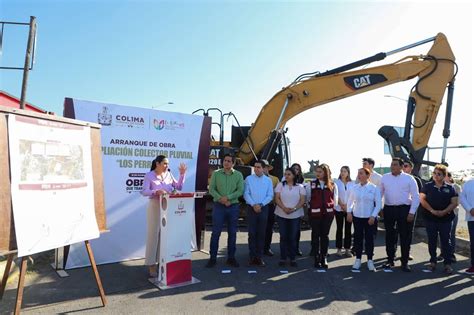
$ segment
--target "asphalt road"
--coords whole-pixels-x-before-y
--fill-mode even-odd
[[[246,266],[248,252],[246,232],[239,232],[237,254],[242,267],[231,270],[231,274],[221,274],[222,269],[227,269],[224,265],[224,257],[218,258],[218,265],[212,269],[203,268],[209,256],[201,252],[193,253],[193,275],[203,282],[189,286],[163,291],[159,290],[148,282],[142,260],[100,266],[99,269],[108,300],[108,306],[102,308],[91,270],[87,268],[69,271],[70,277],[60,278],[46,265],[40,267],[38,273],[27,276],[23,305],[23,314],[73,314],[77,313],[96,314],[217,314],[235,313],[266,314],[292,314],[302,312],[319,312],[325,314],[378,314],[383,313],[406,314],[474,314],[474,277],[461,273],[468,265],[467,257],[458,256],[459,261],[455,266],[456,274],[445,276],[440,269],[433,273],[426,273],[422,271],[428,259],[427,245],[423,243],[417,243],[412,246],[412,253],[415,259],[412,263],[413,273],[403,273],[397,265],[393,273],[386,273],[381,270],[371,274],[363,263],[360,274],[351,272],[352,258],[337,258],[334,254],[334,239],[335,225],[333,225],[330,255],[330,269],[325,273],[317,273],[312,267],[312,259],[306,256],[298,258],[298,268],[288,268],[288,274],[279,273],[283,269],[277,265],[278,256],[266,259],[267,266],[262,268],[250,268]],[[16,283],[10,283],[0,304],[0,314],[7,314],[12,311],[15,303]],[[383,231],[378,234],[375,255],[376,265],[381,266],[385,256]],[[310,231],[303,231],[301,246],[306,254],[309,250]],[[226,247],[226,233],[222,233],[221,246]],[[278,243],[274,242],[273,251],[278,254]],[[248,270],[256,270],[257,274],[249,274]],[[210,232],[205,239],[209,245]],[[274,240],[278,241],[278,234],[274,234]]]

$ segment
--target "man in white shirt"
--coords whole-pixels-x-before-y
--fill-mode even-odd
[[[381,181],[382,177],[383,176],[374,170],[375,163],[374,159],[370,158],[363,158],[362,161],[362,167],[365,168],[369,169],[371,172],[370,179],[369,177],[370,182],[380,188]]]
[[[474,274],[474,179],[471,179],[464,184],[460,196],[460,202],[466,212],[466,220],[468,225],[468,229],[470,238],[470,249],[471,267],[465,271],[469,274]]]
[[[384,174],[381,181],[380,187],[385,203],[383,210],[384,212],[384,221],[386,233],[386,249],[388,260],[383,268],[389,269],[394,266],[394,262],[397,243],[397,234],[399,234],[402,255],[401,260],[403,271],[410,273],[411,269],[408,265],[411,241],[410,233],[412,232],[412,226],[414,223],[415,214],[420,202],[418,188],[415,180],[412,176],[402,172],[403,162],[401,158],[393,158],[391,165],[391,173]]]

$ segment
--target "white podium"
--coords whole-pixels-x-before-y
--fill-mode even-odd
[[[202,198],[204,193],[197,192],[195,193],[189,193],[167,194],[160,197],[161,208],[160,245],[160,256],[158,277],[149,279],[150,282],[162,290],[183,286],[201,282],[192,276],[191,237],[195,228],[195,219],[194,198]]]

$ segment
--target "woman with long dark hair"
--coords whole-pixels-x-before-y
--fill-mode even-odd
[[[275,189],[275,200],[276,206],[275,213],[278,222],[280,235],[280,260],[279,265],[284,266],[288,257],[290,258],[290,265],[295,268],[297,265],[295,257],[296,255],[296,238],[299,226],[300,219],[304,214],[303,206],[305,202],[306,191],[303,185],[295,182],[296,176],[295,170],[291,168],[286,168],[283,182],[279,183]]]
[[[295,176],[295,181],[294,179],[295,184],[304,184],[304,178],[302,173],[302,169],[301,165],[297,163],[293,163],[290,168],[294,170]],[[300,249],[301,227],[301,218],[298,222],[297,232],[296,239],[296,253],[298,256],[302,256],[303,254],[301,250]]]
[[[337,229],[336,234],[336,242],[337,254],[340,258],[344,255],[347,257],[352,257],[352,254],[350,250],[352,240],[351,236],[352,224],[351,222],[346,221],[347,213],[347,202],[350,190],[351,190],[354,184],[351,178],[350,173],[350,168],[347,166],[342,166],[340,170],[340,174],[338,178],[335,182],[338,188],[338,204],[335,208],[335,216]],[[344,248],[344,254],[342,249]]]
[[[334,218],[334,208],[338,203],[338,191],[337,186],[332,182],[330,167],[326,164],[322,164],[317,166],[315,170],[316,180],[311,182],[311,195],[310,199],[309,216],[310,224],[312,228],[311,240],[314,252],[315,268],[328,268],[327,257],[329,241],[329,234],[331,225]]]
[[[185,164],[181,163],[179,167],[179,173],[180,175],[178,181],[174,178],[169,169],[169,160],[163,155],[158,155],[152,162],[151,170],[145,175],[143,184],[142,195],[149,197],[149,203],[147,209],[147,235],[145,264],[149,267],[149,277],[157,277],[157,265],[159,261],[160,233],[160,206],[159,197],[164,194],[171,194],[177,190],[181,190],[185,179],[185,175],[187,168]]]

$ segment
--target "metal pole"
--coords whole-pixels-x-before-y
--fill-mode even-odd
[[[449,83],[448,87],[448,91],[447,102],[445,118],[445,123],[443,131],[443,136],[444,138],[443,147],[441,160],[443,164],[444,163],[446,158],[447,144],[448,139],[450,135],[450,127],[452,111],[453,102],[454,90],[454,79]]]
[[[276,125],[275,128],[275,130],[278,130],[279,128],[279,126],[282,120],[287,108],[289,100],[291,97],[288,95],[285,100],[285,102],[282,109]]]
[[[28,40],[26,53],[25,58],[25,62],[23,72],[23,78],[21,94],[20,105],[20,109],[24,109],[25,107],[26,92],[27,88],[28,77],[30,65],[31,55],[36,27],[36,19],[34,16],[30,16],[30,26]]]
[[[433,41],[436,39],[436,36],[430,38],[411,44],[407,45],[397,49],[387,52],[386,55],[387,56],[403,51],[420,45]]]

